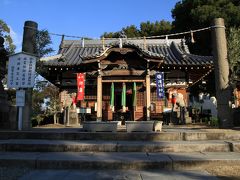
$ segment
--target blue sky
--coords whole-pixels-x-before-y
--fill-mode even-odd
[[[14,41],[17,46],[17,52],[21,50],[22,35],[24,22],[27,20],[32,20],[37,22],[40,29],[47,29],[49,32],[62,34],[80,36],[95,38],[99,38],[104,32],[119,31],[121,28],[132,24],[138,26],[140,23],[148,20],[152,22],[162,20],[162,19],[172,21],[171,10],[179,0],[123,0],[119,1],[109,0],[0,0],[0,19],[4,20],[11,28]],[[53,43],[53,47],[56,51],[61,39],[60,37],[52,36]]]

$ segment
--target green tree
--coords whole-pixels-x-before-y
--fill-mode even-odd
[[[151,21],[143,22],[140,24],[140,30],[141,36],[155,36],[159,35],[168,34],[171,32],[172,28],[172,26],[170,22],[169,21],[161,20],[162,21],[157,21],[154,23],[149,22]]]
[[[48,82],[42,80],[38,80],[40,81],[37,81],[37,84],[33,91],[32,100],[33,104],[32,102],[33,110],[32,119],[38,122],[38,124],[42,124],[40,123],[46,118],[53,116],[54,120],[55,123],[56,121],[56,116],[59,111],[60,111],[60,107],[59,90],[57,87]]]
[[[135,25],[131,25],[126,27],[123,27],[120,31],[114,32],[108,32],[110,33],[105,32],[101,37],[110,38],[118,38],[122,36],[123,34],[127,36],[126,37],[130,38],[144,36],[154,36],[158,35],[167,34],[171,32],[172,28],[171,22],[163,20],[159,21],[157,21],[153,23],[149,21],[145,22],[142,22],[140,25],[140,29],[138,29]]]
[[[236,26],[240,26],[240,5],[238,0],[183,0],[176,3],[176,4],[172,11],[172,17],[174,18],[173,25],[174,29],[178,30],[179,31],[189,30],[195,28],[201,28],[205,26],[209,26],[214,18],[216,18],[220,17],[224,18],[226,26],[229,27]]]
[[[172,11],[172,17],[175,19],[172,23],[173,27],[173,31],[176,32],[188,31],[192,29],[196,29],[211,26],[211,21],[215,18],[220,18],[218,17],[224,18],[226,27],[240,27],[240,5],[238,0],[183,0],[176,3],[176,4]],[[188,45],[192,53],[204,55],[210,55],[212,50],[211,49],[211,35],[210,31],[204,31],[206,32],[195,33],[194,36],[196,43]],[[189,34],[186,38],[190,38]]]
[[[121,32],[129,38],[138,37],[140,36],[140,32],[139,31],[135,25],[132,25],[128,26],[124,28],[123,27]]]
[[[36,47],[37,53],[40,58],[53,52],[52,46],[51,48],[50,46],[52,43],[52,41],[48,31],[46,30],[39,30],[38,32],[37,30],[36,43]]]
[[[230,80],[233,85],[236,81],[236,80],[240,80],[240,29],[238,28],[230,28],[228,34],[227,42],[228,52],[228,56],[230,72]]]
[[[41,61],[37,61],[37,66],[36,85],[33,91],[32,101],[33,107],[33,114],[32,119],[37,120],[38,124],[45,118],[52,115],[55,116],[58,109],[57,108],[59,104],[59,102],[57,105],[58,94],[57,95],[52,92],[58,93],[58,89],[58,88],[49,83],[45,80],[41,78],[39,78],[39,74],[41,74],[45,71]],[[37,54],[40,58],[49,54],[53,52],[53,50],[51,46],[52,42],[51,38],[48,31],[46,30],[39,30],[36,35],[36,50]],[[45,110],[48,109],[48,111]]]
[[[5,40],[6,47],[5,45],[5,47],[9,54],[14,53],[14,51],[16,48],[16,47],[13,43],[13,41],[10,35],[10,29],[8,25],[2,20],[0,18],[0,36],[2,36]]]
[[[44,97],[48,99],[48,100],[46,104],[48,108],[48,111],[46,112],[48,116],[53,116],[54,118],[54,123],[56,122],[56,118],[57,114],[60,110],[60,102],[59,93],[60,93],[59,89],[55,86],[49,83],[48,83],[47,87],[44,88],[44,92],[46,97]]]

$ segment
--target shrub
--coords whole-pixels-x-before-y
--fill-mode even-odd
[[[217,117],[211,117],[210,120],[210,125],[216,127],[220,126],[219,125],[219,121]]]

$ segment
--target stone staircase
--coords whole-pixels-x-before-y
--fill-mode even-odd
[[[103,132],[91,133],[76,131],[43,131],[28,131],[24,132],[10,131],[0,131],[0,166],[17,167],[17,166],[26,167],[32,169],[87,169],[114,170],[133,169],[137,170],[148,169],[187,170],[206,169],[210,167],[223,165],[234,166],[240,166],[240,135],[239,131],[229,131],[221,130],[217,131],[187,130],[183,129],[181,130],[168,130],[164,132],[156,133],[142,133],[144,132],[128,133],[124,132],[110,133]]]

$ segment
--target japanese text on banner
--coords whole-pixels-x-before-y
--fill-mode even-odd
[[[165,95],[164,90],[164,73],[162,72],[156,72],[155,76],[157,89],[157,95],[158,99],[163,99]]]
[[[84,96],[85,82],[85,75],[82,73],[77,73],[77,91],[78,89],[77,94],[77,100],[84,100]]]

